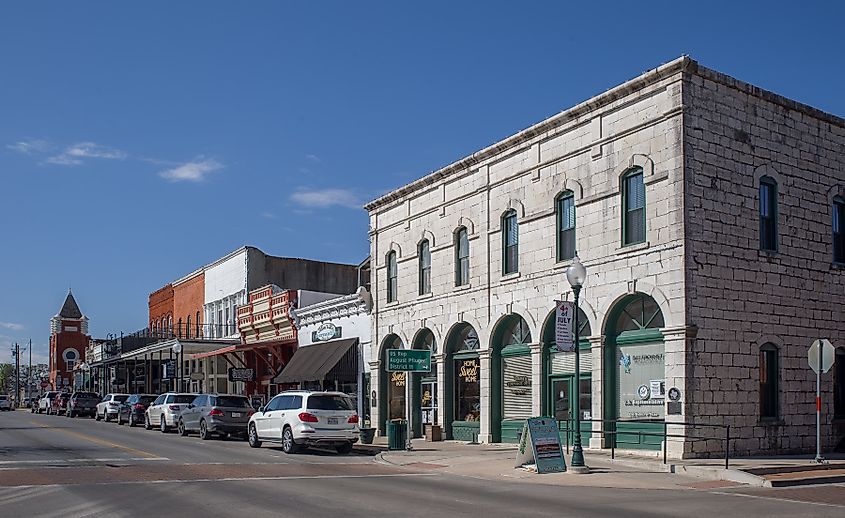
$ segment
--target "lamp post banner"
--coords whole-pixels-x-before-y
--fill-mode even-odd
[[[555,343],[551,348],[553,352],[574,352],[575,346],[573,335],[573,322],[575,307],[573,302],[563,301],[555,301],[556,306],[555,319]]]

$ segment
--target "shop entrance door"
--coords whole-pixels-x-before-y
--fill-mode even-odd
[[[436,397],[437,391],[437,386],[436,381],[423,381],[421,385],[420,398],[420,404],[421,416],[420,421],[423,425],[428,424],[436,424],[437,420],[437,401]]]
[[[573,374],[553,376],[549,377],[549,385],[550,393],[548,397],[549,407],[546,412],[559,422],[561,441],[566,444],[567,439],[571,445],[574,439],[574,398],[576,393],[575,378]],[[580,385],[581,433],[582,443],[587,442],[591,436],[592,429],[591,414],[591,404],[592,400],[591,387],[591,373],[581,374]],[[569,437],[565,436],[567,428],[569,432]]]

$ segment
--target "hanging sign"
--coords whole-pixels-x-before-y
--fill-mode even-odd
[[[228,368],[228,380],[231,382],[252,382],[255,378],[255,369],[249,368]]]
[[[559,431],[557,421],[551,418],[534,417],[526,420],[523,429],[517,452],[516,463],[517,468],[524,467],[540,473],[566,472],[566,466],[561,447]]]
[[[428,349],[387,349],[387,372],[407,371],[422,372],[430,372],[431,368],[431,351]]]
[[[574,306],[574,302],[562,301],[555,301],[556,306],[555,319],[555,344],[553,348],[553,352],[574,352],[575,348],[573,332]]]

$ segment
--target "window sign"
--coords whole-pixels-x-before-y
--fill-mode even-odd
[[[455,420],[460,421],[478,421],[480,416],[480,366],[478,357],[469,359],[461,359],[455,360],[455,375],[456,379],[455,400]]]
[[[617,353],[617,372],[618,414],[620,419],[663,419],[665,415],[664,407],[665,393],[665,369],[664,348],[663,344],[645,344],[620,347]]]
[[[391,372],[388,379],[389,399],[389,419],[400,419],[405,417],[406,372]]]

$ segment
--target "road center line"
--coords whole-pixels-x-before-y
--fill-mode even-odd
[[[146,451],[140,450],[108,441],[89,436],[81,433],[59,428],[55,428],[30,420],[30,423],[41,428],[59,432],[85,440],[104,446],[116,448],[148,458],[159,458],[159,456]]]

